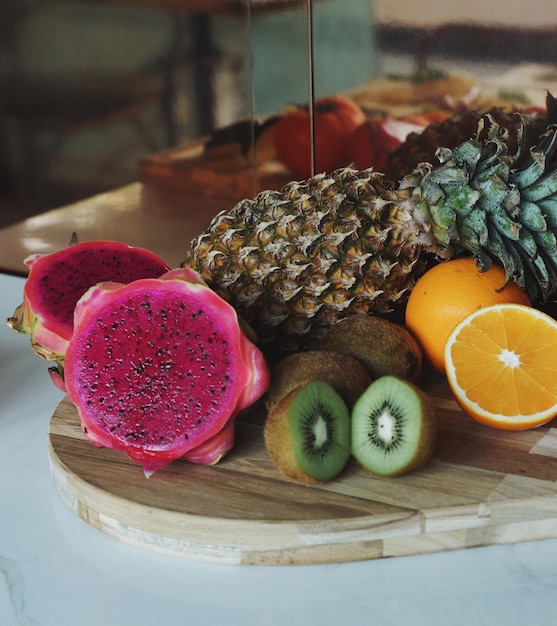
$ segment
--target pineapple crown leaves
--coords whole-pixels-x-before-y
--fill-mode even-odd
[[[507,281],[511,279],[526,289],[531,299],[544,301],[557,287],[557,163],[552,157],[557,146],[557,125],[549,125],[532,148],[525,145],[525,121],[521,118],[517,133],[517,147],[515,153],[510,154],[508,129],[502,129],[489,114],[480,119],[476,136],[452,150],[441,147],[436,153],[441,165],[436,167],[423,162],[401,182],[401,189],[410,189],[419,211],[429,214],[433,234],[439,245],[438,256],[450,256],[466,250],[474,256],[481,270],[487,270],[495,260],[504,266]]]

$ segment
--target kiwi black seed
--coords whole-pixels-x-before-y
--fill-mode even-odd
[[[301,384],[317,378],[330,384],[342,398],[350,410],[359,397],[371,383],[371,379],[365,366],[355,358],[330,351],[323,351],[319,350],[294,353],[284,358],[273,367],[271,373],[271,380],[267,397],[267,408],[269,409],[292,390]]]
[[[320,348],[326,350],[331,350],[356,358],[365,365],[372,379],[387,375],[391,375],[415,382],[421,376],[423,361],[423,353],[418,343],[411,333],[404,327],[387,319],[372,315],[350,315],[340,321],[330,328],[321,341]]]
[[[351,413],[352,429],[352,454],[363,467],[377,475],[393,476],[410,472],[424,466],[432,456],[435,447],[437,424],[433,402],[427,394],[410,382],[393,376],[384,376],[373,382],[356,403]]]
[[[350,412],[346,404],[337,392],[326,382],[314,379],[292,390],[270,410],[264,428],[264,438],[267,451],[276,468],[284,475],[298,482],[309,484],[331,480],[341,472],[351,455]]]

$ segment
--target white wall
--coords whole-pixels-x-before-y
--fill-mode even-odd
[[[493,26],[527,28],[549,28],[557,26],[557,2],[551,0],[372,0],[376,22],[396,24],[419,27],[437,25],[445,23],[467,23],[485,26]]]

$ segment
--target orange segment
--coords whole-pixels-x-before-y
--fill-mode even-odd
[[[484,424],[498,428],[510,430],[521,430],[545,424],[557,415],[557,321],[533,307],[515,304],[498,304],[483,308],[469,315],[457,325],[449,336],[445,348],[445,362],[448,381],[458,403],[471,417]]]

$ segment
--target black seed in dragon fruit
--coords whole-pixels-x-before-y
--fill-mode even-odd
[[[75,324],[64,362],[64,377],[68,396],[77,408],[84,434],[92,444],[123,451],[141,465],[147,477],[181,456],[198,463],[214,464],[229,451],[234,441],[234,421],[239,412],[253,404],[267,391],[270,373],[262,353],[246,335],[234,309],[212,290],[191,270],[176,269],[157,279],[139,279],[127,285],[111,282],[99,284],[88,290],[75,306]]]

